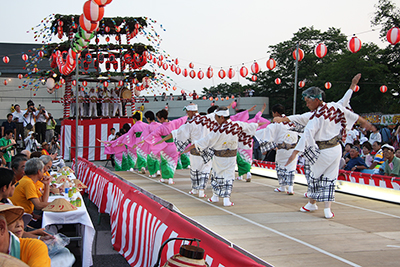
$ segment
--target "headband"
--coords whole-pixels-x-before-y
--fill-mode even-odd
[[[188,105],[183,108],[183,110],[192,111],[198,111],[198,106],[195,104],[190,104],[192,105]]]
[[[221,110],[215,111],[215,114],[219,116],[228,117],[230,116],[228,108],[227,110]]]

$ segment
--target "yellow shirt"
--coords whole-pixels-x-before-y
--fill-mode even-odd
[[[39,199],[43,194],[44,184],[40,181],[37,181],[35,184],[36,187],[38,191],[38,193]]]
[[[38,190],[33,180],[26,176],[23,176],[21,180],[16,184],[15,190],[13,195],[10,199],[14,205],[23,207],[26,213],[32,214],[34,209],[34,205],[33,204],[29,199],[35,198],[39,198]]]
[[[51,267],[51,261],[49,257],[47,245],[42,241],[37,239],[25,238],[20,238],[20,259],[25,263],[31,267]]]

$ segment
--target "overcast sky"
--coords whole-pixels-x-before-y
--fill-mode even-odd
[[[203,88],[229,81],[226,77],[223,81],[217,77],[218,70],[222,67],[227,70],[231,66],[238,68],[244,63],[249,69],[254,60],[258,61],[262,70],[266,69],[265,62],[269,56],[267,52],[269,46],[290,39],[299,28],[312,26],[324,32],[330,27],[340,28],[344,34],[350,37],[356,33],[363,43],[372,42],[384,48],[388,43],[379,41],[379,30],[372,31],[370,22],[376,9],[377,0],[343,0],[329,1],[305,0],[301,1],[287,0],[276,1],[264,0],[147,0],[143,1],[125,0],[113,0],[105,9],[105,17],[122,16],[145,16],[157,21],[155,28],[162,38],[161,47],[174,58],[178,58],[180,67],[187,68],[190,61],[194,63],[196,72],[200,67],[205,73],[210,64],[214,69],[214,78],[200,80],[176,75],[169,71],[164,72],[173,79],[172,85],[176,85],[179,92],[182,88],[188,92],[194,89],[199,91]],[[34,43],[33,34],[26,33],[51,13],[70,14],[81,14],[84,0],[49,1],[45,0],[30,1],[26,0],[16,0],[3,3],[3,13],[0,17],[1,29],[0,42],[15,42]],[[233,81],[245,82],[237,73]],[[159,28],[160,23],[165,31]]]

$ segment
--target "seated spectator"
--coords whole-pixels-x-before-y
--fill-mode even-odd
[[[12,170],[5,168],[0,168],[0,178],[1,176],[0,183],[0,202],[3,203],[10,203],[8,199],[9,198],[13,195],[15,187],[16,179],[15,181],[14,173]]]
[[[41,155],[46,155],[50,156],[52,160],[58,159],[57,158],[57,153],[53,154],[50,154],[49,152],[50,148],[50,144],[46,142],[43,142],[42,145]]]
[[[374,159],[372,163],[369,167],[368,169],[373,170],[375,171],[372,173],[379,173],[379,169],[382,164],[384,163],[383,152],[381,148],[381,143],[376,141],[372,144],[373,151],[375,151],[375,154]]]
[[[359,155],[359,150],[357,147],[353,146],[350,150],[350,156],[351,158],[346,165],[344,169],[345,170],[350,171],[354,171],[359,172],[362,170],[367,168],[367,167],[364,161]]]
[[[10,234],[8,226],[21,218],[25,210],[22,207],[14,206],[7,204],[0,204],[0,252],[7,254],[19,259],[31,267],[51,267],[51,261],[48,255],[48,250],[46,245],[41,241],[37,239],[27,238],[19,238],[14,235]]]
[[[396,127],[394,131],[393,132],[392,137],[392,141],[391,139],[393,146],[396,150],[400,148],[400,125],[396,125]]]
[[[397,150],[396,148],[395,155],[398,159],[399,157],[400,159],[400,148],[398,148]]]
[[[345,163],[347,163],[350,159],[350,153],[349,153],[352,146],[352,144],[348,143],[346,143],[344,149],[342,158],[343,157],[345,159]]]
[[[25,213],[32,214],[34,209],[41,210],[49,204],[48,200],[49,196],[50,182],[50,177],[44,175],[44,164],[40,159],[34,158],[27,161],[25,165],[25,174],[15,187],[14,195],[10,199],[14,205],[23,206]],[[43,193],[38,190],[36,184],[39,180],[44,184],[44,188]]]
[[[394,156],[394,150],[395,150],[393,146],[386,144],[382,146],[383,154],[386,161],[385,160],[384,174],[388,176],[391,176],[400,177],[400,159]]]
[[[362,144],[362,153],[361,157],[364,159],[365,163],[369,169],[374,159],[374,157],[370,154],[372,150],[372,148],[371,144],[367,141]]]
[[[352,129],[346,132],[346,138],[345,143],[347,144],[351,144],[353,145],[355,140],[358,140],[359,136],[359,132],[356,130],[354,126],[353,125]]]
[[[371,131],[371,133],[369,137],[369,142],[372,144],[376,141],[380,143],[382,142],[382,138],[380,132],[379,134],[379,129],[378,125],[374,124],[372,124]]]
[[[11,163],[11,168],[14,173],[15,180],[18,182],[25,174],[25,165],[28,158],[21,154],[17,154],[13,159]]]
[[[24,155],[29,159],[31,155],[31,152],[28,150],[23,150],[19,153]]]
[[[30,159],[35,158],[40,158],[42,154],[40,151],[34,151],[36,152],[32,152],[30,158]]]
[[[361,150],[361,145],[359,140],[354,140],[353,145],[354,146],[358,147],[359,150]]]
[[[39,143],[38,142],[35,138],[35,133],[32,131],[30,131],[24,141],[26,150],[30,151],[31,152],[37,151],[39,147]]]

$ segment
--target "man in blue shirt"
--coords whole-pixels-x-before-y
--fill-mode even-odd
[[[12,120],[13,118],[13,116],[10,112],[7,116],[7,121],[3,122],[1,128],[1,136],[4,137],[5,132],[10,129],[11,129],[15,137],[16,133],[16,123]]]
[[[354,146],[350,149],[350,158],[351,158],[345,167],[344,170],[351,171],[355,171],[359,172],[364,169],[367,169],[364,159],[362,159],[359,155],[360,152],[358,147]]]

